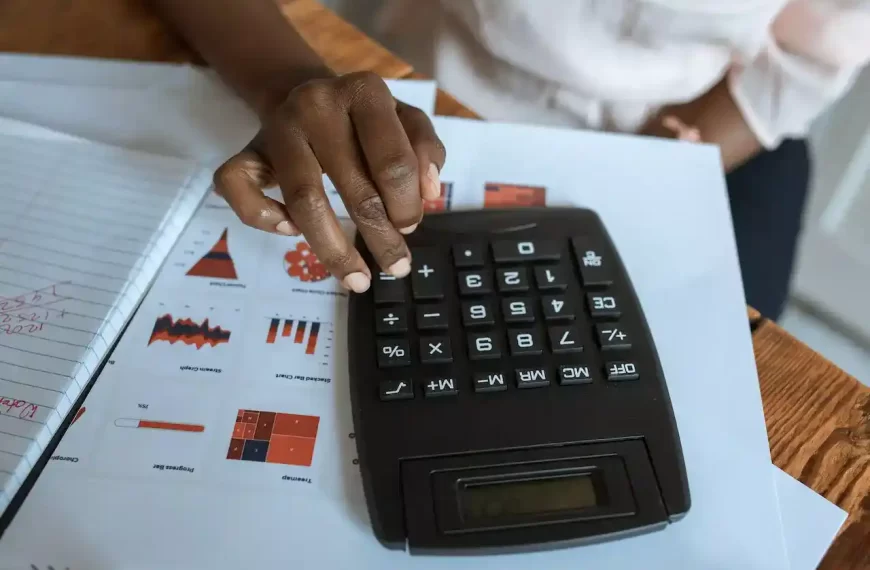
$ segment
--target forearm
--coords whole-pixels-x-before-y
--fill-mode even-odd
[[[725,78],[703,95],[688,103],[667,107],[643,130],[645,134],[660,136],[673,136],[673,133],[661,125],[662,116],[674,115],[687,125],[697,129],[703,142],[714,144],[720,148],[724,169],[729,172],[739,166],[762,150],[762,145],[749,126],[731,95]]]
[[[261,116],[279,104],[293,87],[311,78],[335,75],[283,16],[274,0],[151,0],[163,17],[208,64]]]

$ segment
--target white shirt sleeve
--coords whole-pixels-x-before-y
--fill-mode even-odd
[[[870,0],[790,0],[771,25],[768,40],[758,55],[751,61],[733,66],[728,76],[730,92],[749,125],[765,148],[774,148],[785,138],[805,136],[813,120],[841,97],[850,87],[857,75],[870,59]]]

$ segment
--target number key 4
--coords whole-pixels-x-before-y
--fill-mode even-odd
[[[553,296],[545,296],[541,298],[542,306],[545,320],[549,321],[565,319],[566,320],[572,320],[575,318],[573,306],[570,300],[563,295],[555,295]]]

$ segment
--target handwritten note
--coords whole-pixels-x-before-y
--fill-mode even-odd
[[[0,242],[0,510],[4,509],[105,357],[175,239],[208,188],[208,178],[195,163],[144,154],[78,140],[45,140],[0,134]]]

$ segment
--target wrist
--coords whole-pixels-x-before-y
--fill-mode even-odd
[[[258,116],[262,118],[272,113],[276,108],[282,104],[292,90],[298,86],[311,80],[320,79],[327,79],[337,77],[336,73],[323,63],[314,63],[303,66],[295,66],[279,71],[270,71],[252,84],[248,90],[251,94],[249,98],[250,102]]]

